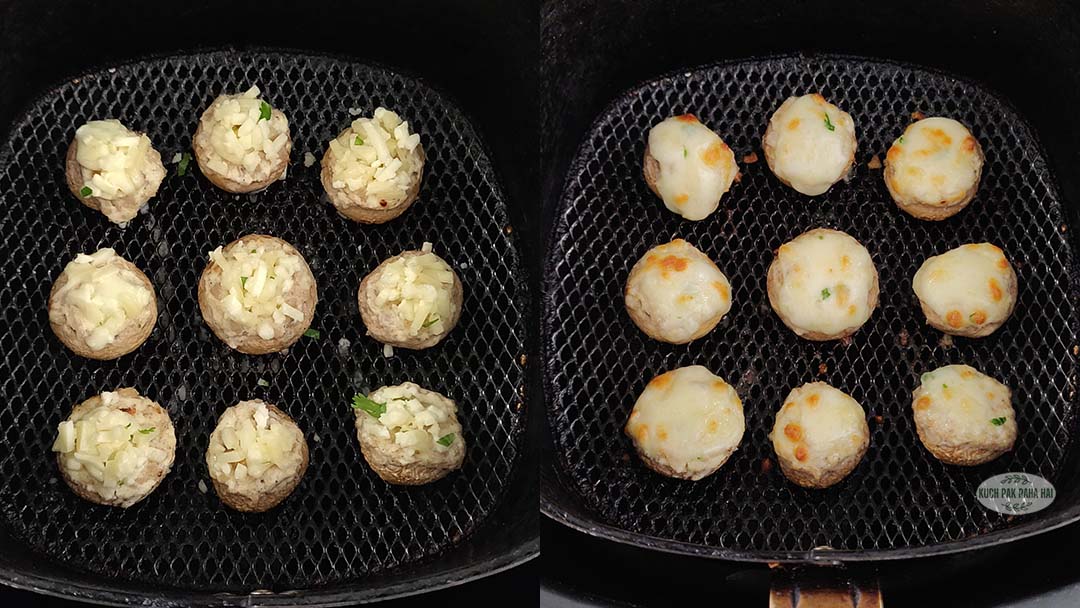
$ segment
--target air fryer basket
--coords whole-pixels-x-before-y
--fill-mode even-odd
[[[547,404],[560,488],[545,491],[545,507],[555,518],[602,535],[667,550],[748,560],[859,560],[936,553],[1021,534],[1075,517],[1078,497],[1068,489],[1077,472],[1074,444],[1078,329],[1076,267],[1067,215],[1040,146],[1026,121],[1004,102],[978,85],[930,70],[860,58],[795,56],[733,62],[682,71],[637,87],[616,98],[589,129],[567,173],[545,266],[543,341]],[[663,478],[641,466],[622,430],[633,402],[651,376],[697,362],[735,384],[744,402],[748,428],[738,452],[714,475],[696,484]],[[765,293],[765,272],[776,246],[818,225],[847,231],[869,247],[881,277],[881,305],[849,342],[814,343],[798,339],[771,311]],[[1011,386],[1021,432],[1014,451],[993,463],[975,468],[948,467],[931,458],[918,442],[910,416],[910,394],[921,374],[943,364],[964,362],[974,365]],[[970,126],[988,155],[979,192],[971,208],[944,223],[921,222],[899,211],[889,198],[880,173],[865,166],[872,156],[880,157],[917,112],[955,117]],[[671,346],[647,339],[623,311],[622,290],[630,267],[648,248],[677,236],[688,240],[716,260],[733,284],[733,309],[715,331],[687,346]],[[871,448],[851,477],[828,491],[798,489],[763,461],[774,458],[767,436],[776,410],[791,387],[821,379],[854,395],[871,417]],[[1016,264],[1021,292],[1014,318],[991,338],[946,340],[926,324],[910,290],[911,276],[923,259],[964,243],[984,241],[998,243]],[[860,141],[853,178],[811,201],[779,183],[762,160],[750,165],[742,156],[757,151],[770,113],[788,96],[818,91],[853,115]],[[646,131],[663,117],[689,112],[717,131],[735,151],[743,173],[714,215],[701,222],[686,222],[664,209],[640,177]],[[1037,473],[1058,484],[1061,495],[1052,510],[1016,519],[990,512],[976,503],[973,490],[987,476],[1008,471]]]
[[[271,52],[218,52],[138,62],[82,76],[46,93],[16,122],[4,147],[0,186],[3,275],[4,358],[0,362],[0,424],[5,430],[0,458],[0,506],[11,582],[27,584],[20,571],[46,579],[69,568],[130,589],[170,588],[201,593],[348,587],[362,580],[388,585],[371,595],[393,594],[396,568],[429,562],[466,540],[499,504],[514,476],[525,436],[524,381],[527,297],[504,198],[480,140],[460,111],[444,96],[415,79],[384,69],[325,57]],[[272,233],[294,244],[305,256],[319,282],[320,300],[312,326],[322,337],[303,339],[284,353],[254,358],[229,350],[205,329],[196,303],[196,285],[210,249],[252,232]],[[123,386],[134,386],[169,409],[178,434],[177,462],[163,484],[145,501],[127,511],[91,505],[75,497],[60,480],[49,449],[56,424],[83,398]],[[401,218],[380,226],[357,225],[338,216],[322,194],[317,165],[304,167],[305,151],[320,157],[326,143],[353,119],[353,107],[368,114],[379,104],[397,110],[421,136],[428,157],[419,201]],[[111,246],[146,272],[156,287],[160,316],[154,334],[137,352],[113,362],[93,362],[71,355],[50,333],[44,306],[52,280],[76,253]],[[434,484],[417,488],[394,487],[380,481],[360,459],[349,401],[353,393],[409,380],[455,398],[468,447],[463,469]],[[298,490],[279,507],[265,514],[244,515],[226,509],[214,494],[197,490],[200,479],[209,486],[203,458],[207,438],[223,408],[255,396],[281,406],[306,430],[312,462]],[[354,301],[357,282],[380,261],[427,240],[454,266],[466,287],[462,320],[447,340],[435,348],[384,358],[381,345],[365,336]],[[192,162],[184,177],[168,159],[186,149],[200,113],[219,93],[240,91],[260,84],[265,99],[289,116],[295,150],[287,179],[258,194],[232,195],[212,187]],[[62,159],[76,126],[97,117],[117,117],[136,130],[145,130],[167,163],[169,174],[146,212],[121,229],[73,200],[63,181]],[[458,575],[473,576],[476,567],[464,567]],[[57,592],[39,579],[32,584]]]

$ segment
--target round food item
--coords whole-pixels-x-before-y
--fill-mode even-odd
[[[130,130],[116,119],[90,121],[78,128],[66,154],[65,174],[68,187],[78,200],[89,208],[99,211],[114,223],[123,224],[134,218],[142,207],[156,194],[166,173],[160,155],[153,147],[148,137],[143,133]]]
[[[967,365],[947,365],[922,375],[920,386],[913,393],[914,420],[919,438],[927,449],[938,459],[948,464],[967,466],[982,464],[995,459],[1012,449],[1017,435],[1017,422],[1011,402],[1011,391],[1007,386]]]
[[[771,117],[763,140],[763,146],[767,164],[780,181],[803,194],[814,196],[824,193],[834,184],[849,175],[853,166],[857,143],[854,122],[850,115],[816,93],[786,99]]]
[[[879,292],[878,273],[869,253],[856,239],[840,231],[818,228],[804,233],[780,247],[767,273],[767,287],[770,304],[782,321],[799,336],[809,340],[820,341],[844,338],[852,334],[868,320],[877,305]]]
[[[265,101],[259,98],[260,88],[253,86],[244,93],[218,96],[202,114],[193,141],[195,157],[202,173],[217,187],[232,193],[248,193],[264,189],[272,183],[285,177],[292,147],[288,120],[282,111],[273,108]]]
[[[653,471],[669,477],[697,481],[717,471],[737,449],[745,431],[745,421],[741,401],[734,388],[702,366],[694,365],[669,371],[653,378],[638,398],[623,431],[631,438],[641,460]]]
[[[141,396],[134,388],[121,388],[114,392],[106,391],[75,406],[67,419],[60,423],[52,451],[57,453],[57,461],[64,480],[78,496],[95,503],[126,508],[144,499],[158,486],[169,471],[174,461],[176,444],[174,429],[167,411],[151,399]]]
[[[1008,319],[1015,307],[1018,291],[1017,275],[1001,249],[989,243],[966,244],[925,261],[914,276],[912,284],[928,323],[932,326],[948,334],[969,337],[982,337],[993,333]]]
[[[956,214],[970,203],[978,189],[984,157],[981,147],[969,130],[960,122],[947,118],[933,117],[920,120],[908,126],[901,137],[896,140],[887,152],[883,173],[886,185],[895,203],[904,211],[915,217],[926,220],[943,220]]]
[[[148,338],[155,326],[157,318],[156,296],[152,285],[143,272],[109,248],[103,248],[90,255],[80,253],[64,269],[52,286],[48,303],[49,322],[54,334],[73,352],[84,357],[100,360],[111,360],[134,351]]]
[[[731,308],[731,287],[727,278],[707,256],[683,239],[675,239],[669,243],[655,247],[647,252],[632,268],[626,284],[624,302],[630,317],[641,330],[654,339],[675,344],[686,343],[703,336],[713,329]]]
[[[643,171],[646,184],[662,201],[669,210],[689,220],[702,220],[715,211],[721,198],[730,188],[739,170],[733,152],[716,133],[704,125],[691,113],[665,119],[649,131],[644,158]]]
[[[408,382],[398,385],[381,387],[366,397],[362,395],[354,396],[353,403],[356,415],[355,426],[363,457],[380,478],[389,483],[401,485],[419,485],[436,481],[462,466],[466,448],[461,426],[457,419],[455,402],[439,393],[424,389],[413,383]]]
[[[361,281],[358,291],[358,307],[368,335],[385,344],[395,347],[422,349],[437,345],[454,327],[460,318],[463,298],[463,289],[459,277],[444,260],[432,252],[430,243],[424,243],[422,250],[407,251],[384,261]]]
[[[330,142],[322,159],[320,176],[322,184],[330,200],[340,214],[349,219],[363,223],[384,223],[401,215],[417,198],[422,179],[425,157],[419,135],[410,131],[409,123],[390,110],[380,107],[374,111],[373,118],[359,117],[336,138]]]
[[[263,354],[281,351],[296,342],[310,326],[318,300],[316,282],[303,256],[289,243],[271,236],[252,233],[209,253],[210,261],[200,278],[198,298],[204,320],[216,336],[232,348],[247,354]]]
[[[210,437],[205,459],[215,492],[225,505],[242,512],[264,512],[279,504],[294,491],[306,471],[309,461],[309,451],[303,433],[292,418],[275,406],[257,399],[240,402],[224,411]]]
[[[852,472],[866,453],[869,443],[869,430],[864,409],[857,401],[847,394],[823,382],[813,382],[797,387],[789,393],[777,415],[770,437],[782,471],[789,480],[802,487],[816,489],[827,488],[839,482]]]

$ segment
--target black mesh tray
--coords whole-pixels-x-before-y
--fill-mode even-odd
[[[982,479],[1003,471],[1026,471],[1058,482],[1075,474],[1077,291],[1069,272],[1076,267],[1060,197],[1032,131],[1013,109],[981,87],[932,71],[873,60],[798,56],[727,63],[672,75],[637,87],[615,100],[591,127],[569,171],[546,264],[543,340],[546,390],[560,473],[589,509],[606,536],[668,550],[748,560],[804,559],[827,555],[856,560],[890,557],[897,548],[940,550],[948,544],[1047,516],[1055,510],[1015,520],[980,507],[973,492]],[[655,374],[689,364],[702,364],[735,385],[744,403],[747,428],[739,450],[715,475],[696,483],[665,479],[642,466],[621,430],[638,395]],[[847,231],[867,246],[881,275],[880,308],[849,342],[815,343],[797,338],[771,311],[765,291],[766,270],[778,245],[818,225]],[[922,373],[943,364],[968,362],[1011,386],[1021,432],[1013,452],[976,469],[946,466],[933,459],[919,443],[910,414],[910,396]],[[673,346],[647,339],[624,313],[622,290],[631,265],[649,248],[677,236],[685,238],[718,262],[733,284],[733,310],[713,332],[689,345]],[[866,167],[872,155],[880,158],[917,112],[954,117],[968,125],[983,144],[987,157],[979,193],[967,211],[940,223],[918,221],[892,203],[879,171]],[[782,399],[793,386],[820,379],[852,394],[869,412],[872,443],[864,460],[847,480],[826,491],[803,491],[780,474],[767,435]],[[991,241],[1003,247],[1015,265],[1021,286],[1015,315],[990,338],[948,340],[925,324],[909,282],[923,259],[966,242]],[[787,96],[819,91],[854,117],[860,144],[854,178],[811,200],[782,185],[769,171],[759,147],[769,116]],[[697,115],[735,150],[742,174],[715,214],[700,222],[685,221],[666,210],[641,179],[641,162],[648,129],[662,118],[687,112]],[[748,165],[741,157],[756,150],[761,161]]]
[[[504,494],[521,446],[525,291],[507,224],[505,202],[479,138],[461,112],[443,96],[414,79],[387,70],[328,58],[266,52],[218,52],[134,63],[77,78],[43,95],[15,124],[0,156],[0,297],[5,330],[0,338],[0,513],[2,524],[46,559],[117,579],[201,590],[295,589],[348,581],[441,553],[474,531]],[[304,255],[318,280],[320,300],[312,326],[322,338],[304,338],[282,355],[246,356],[229,349],[206,330],[197,307],[197,282],[211,249],[252,231],[273,234],[293,243]],[[99,392],[130,385],[167,407],[176,426],[179,446],[173,471],[148,499],[128,510],[96,506],[77,498],[60,479],[50,447],[57,426],[75,403]],[[303,167],[305,151],[321,158],[327,142],[351,121],[350,107],[369,115],[378,104],[397,110],[420,135],[428,158],[419,200],[401,218],[380,226],[362,226],[339,217],[324,197],[315,166]],[[74,255],[109,245],[146,272],[157,289],[160,314],[154,333],[139,350],[114,362],[94,362],[71,355],[51,334],[45,304],[52,280]],[[392,487],[378,479],[359,456],[349,399],[356,392],[409,380],[455,398],[469,448],[461,471],[425,488]],[[219,412],[240,400],[258,397],[279,405],[297,420],[311,446],[311,466],[293,496],[267,514],[245,515],[226,509],[214,494],[197,490],[200,479],[209,485],[203,454]],[[383,358],[382,346],[365,336],[354,296],[359,280],[383,259],[427,240],[456,270],[466,286],[462,320],[447,340],[435,348]],[[212,186],[192,163],[184,178],[168,162],[175,152],[188,150],[201,111],[220,93],[241,91],[258,83],[265,99],[288,115],[294,144],[288,178],[255,195],[231,195]],[[63,157],[76,127],[89,119],[114,117],[148,134],[170,171],[148,211],[122,229],[75,201],[64,184]]]

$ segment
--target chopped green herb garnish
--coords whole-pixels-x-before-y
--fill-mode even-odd
[[[269,386],[269,382],[263,378],[259,378],[257,381],[257,385],[261,387],[267,387]]]
[[[386,412],[386,405],[372,400],[361,394],[357,394],[352,399],[352,408],[364,411],[376,419]]]
[[[948,385],[946,384],[942,384],[943,389],[948,389]]]
[[[429,327],[439,321],[439,315],[432,315],[421,327],[425,328]]]
[[[191,156],[189,152],[184,152],[180,161],[179,162],[177,170],[177,175],[182,177],[182,176],[186,175],[189,164],[191,160]]]
[[[904,143],[904,139],[903,136],[900,136],[897,141],[898,141],[898,143],[902,144]]]
[[[928,373],[924,373],[921,377],[921,382],[925,384],[929,382],[933,377],[933,373],[931,372],[926,372]]]
[[[354,145],[360,146],[364,145],[364,141],[361,136],[357,135],[354,141]]]
[[[269,120],[271,117],[271,107],[266,101],[262,101],[260,105],[260,120]]]
[[[829,288],[824,288],[821,292],[821,296],[822,300],[828,299],[831,295]]]
[[[152,433],[156,430],[156,427],[150,427],[143,429],[139,429],[139,433],[144,435]]]
[[[314,329],[307,329],[303,335],[308,338],[319,339],[321,336],[321,331]]]
[[[997,417],[999,418],[995,418],[991,419],[991,423],[995,426],[1001,426],[1006,422],[1007,418],[1005,417]]]
[[[835,127],[831,121],[829,116],[826,112],[825,115],[824,121],[826,128],[830,131],[835,131]]]
[[[818,235],[817,239],[818,238],[820,240],[824,240],[824,236],[822,235]]]
[[[451,445],[455,439],[455,434],[451,433],[440,437],[437,441],[437,443],[446,447]]]
[[[93,194],[93,190],[89,187],[88,186],[84,186],[80,191],[80,195],[84,197],[88,197],[92,195]]]
[[[686,147],[684,147],[684,157],[685,159],[688,155],[688,151]]]
[[[126,428],[130,428],[132,425],[132,423],[128,423],[125,427]]]
[[[253,254],[256,253],[257,253],[257,249],[253,249],[249,252]]]
[[[246,282],[248,279],[248,277],[244,276],[241,277],[242,288],[246,289]]]

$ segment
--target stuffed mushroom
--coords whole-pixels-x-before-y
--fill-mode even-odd
[[[921,119],[910,125],[887,151],[883,174],[888,190],[899,208],[917,218],[927,220],[942,220],[957,214],[973,200],[979,185],[984,159],[981,145],[964,125],[953,119],[938,117]]]
[[[412,349],[424,349],[435,345],[445,338],[458,322],[462,310],[463,290],[459,277],[445,261],[432,252],[431,243],[425,243],[420,251],[406,251],[383,262],[361,281],[358,291],[358,305],[363,322],[369,335],[383,344]]]
[[[989,243],[978,243],[964,245],[926,260],[914,276],[912,284],[928,323],[932,326],[948,334],[969,337],[984,337],[996,331],[1011,315],[1016,303],[1018,291],[1017,275],[1001,249]]]
[[[436,392],[424,389],[413,383],[408,382],[395,386],[384,386],[366,396],[357,394],[352,401],[356,416],[355,425],[363,457],[380,478],[389,483],[403,485],[419,485],[436,481],[462,466],[466,448],[461,426],[456,415],[457,407],[454,401]]]
[[[738,173],[738,169],[733,152],[717,134],[704,125],[691,113],[665,119],[653,127],[649,132],[644,155],[643,172],[646,184],[663,202],[667,209],[689,220],[702,220],[715,211],[721,198],[730,188]]]
[[[356,222],[369,223],[384,223],[401,215],[417,198],[422,180],[425,157],[419,134],[410,131],[410,124],[392,111],[380,107],[375,110],[372,118],[362,117],[355,120],[329,144],[321,162],[321,182],[331,202],[341,215]]]
[[[54,334],[73,352],[84,357],[101,360],[111,360],[134,351],[150,336],[156,324],[157,312],[155,292],[148,278],[136,267],[109,248],[104,248],[92,254],[78,254],[72,262],[68,263],[53,285],[48,302],[49,321]]]
[[[272,183],[285,177],[292,146],[288,120],[284,114],[259,97],[260,91],[257,86],[253,86],[244,93],[218,96],[201,116],[193,141],[195,157],[201,172],[217,187],[232,193],[247,193],[264,189]]]
[[[169,471],[175,459],[176,437],[168,412],[155,402],[141,395],[134,388],[121,388],[114,392],[106,391],[75,406],[68,418],[60,423],[52,451],[57,453],[57,460],[63,479],[78,496],[98,504],[127,508],[144,499],[158,486]]]
[[[1011,403],[1011,391],[1007,386],[967,365],[947,365],[922,375],[920,386],[913,392],[912,401],[916,431],[921,441],[934,457],[947,464],[966,466],[982,464],[995,459],[1012,449],[1017,437],[1018,429],[1015,412]]]
[[[821,195],[837,182],[848,177],[853,166],[857,143],[854,122],[850,115],[816,93],[787,99],[774,113],[770,119],[763,141],[764,152],[768,166],[781,182],[806,195],[812,196]]]
[[[866,453],[869,443],[869,430],[865,412],[861,405],[849,395],[823,382],[812,382],[796,388],[790,392],[776,416],[770,437],[782,471],[789,480],[802,487],[820,489],[835,485],[851,473]]]
[[[281,351],[296,342],[310,326],[318,300],[315,280],[304,258],[292,245],[276,237],[254,234],[241,238],[223,247],[219,247],[209,254],[210,261],[200,279],[198,293],[199,304],[204,320],[216,336],[232,348],[247,354],[263,354]]]
[[[309,461],[309,450],[303,434],[292,418],[275,406],[256,399],[241,402],[225,410],[210,437],[205,459],[215,491],[225,505],[242,512],[263,512],[279,504],[294,491],[306,471]]]
[[[99,211],[114,223],[123,224],[134,218],[138,212],[157,192],[166,172],[159,153],[144,133],[132,131],[115,119],[90,121],[78,128],[66,154],[65,174],[68,187],[78,200],[89,208]]]

